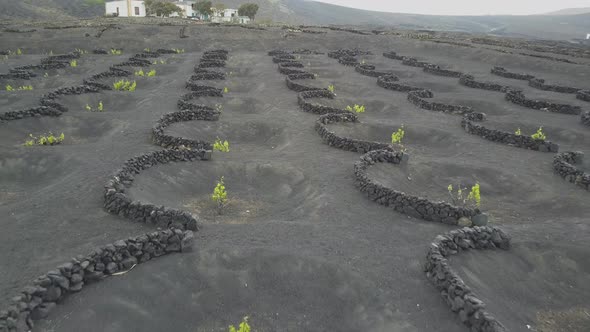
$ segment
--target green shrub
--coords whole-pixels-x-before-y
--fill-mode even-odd
[[[213,146],[213,150],[216,151],[225,152],[229,152],[229,142],[226,140],[222,142],[219,138],[216,138],[216,139]]]
[[[22,85],[24,86],[17,87],[16,90],[22,91],[25,90],[33,90],[33,86],[31,85]],[[15,89],[15,88],[10,85],[6,85],[5,87],[6,91],[15,91]]]
[[[71,60],[70,62],[70,66],[73,67],[77,67],[77,60]]]
[[[366,110],[364,105],[359,105],[355,104],[355,105],[351,107],[352,106],[347,106],[346,109],[348,111],[353,112],[353,111],[357,113],[364,113],[365,111]]]
[[[75,51],[76,53],[83,54],[87,54],[88,52],[87,50],[81,49],[80,48],[76,48]]]
[[[49,75],[46,71],[44,74],[45,79],[46,78],[50,76]]]
[[[537,130],[538,131],[530,136],[535,140],[546,140],[546,135],[543,133],[542,128],[543,128],[542,126]]]
[[[394,144],[402,144],[402,141],[405,135],[404,125],[402,124],[400,128],[398,128],[398,130],[392,133],[391,138],[391,143]]]
[[[140,70],[135,72],[135,74],[134,72],[135,76],[141,76],[141,77],[145,76],[145,74],[143,70],[141,68]]]
[[[183,49],[179,49],[173,48],[172,50],[176,52],[177,54],[184,53],[185,53],[185,50]]]
[[[19,47],[16,52],[17,55],[22,55],[23,53],[23,52]]]
[[[232,325],[229,326],[229,332],[250,332],[251,330],[251,329],[248,323],[248,316],[244,317],[242,321],[239,325],[239,328],[237,329]]]
[[[334,85],[330,84],[328,87],[328,90],[333,93],[334,93],[335,89]]]
[[[229,89],[226,87],[224,87],[223,92],[223,93],[227,93],[225,94],[229,93]]]
[[[91,106],[88,104],[86,104],[85,108],[87,111],[96,112],[103,112],[104,110],[104,106],[102,102],[103,101],[99,101],[99,103],[97,105],[96,109],[95,109]]]
[[[110,53],[113,55],[120,55],[122,54],[122,50],[113,48],[111,50],[110,48]]]
[[[521,134],[521,129],[519,128],[517,128],[516,132],[515,130],[515,135],[520,136]]]
[[[65,138],[64,133],[60,133],[62,134],[58,136],[54,136],[51,132],[47,135],[42,135],[38,137],[36,137],[31,134],[29,135],[29,139],[26,140],[24,144],[25,146],[42,145],[56,145],[62,143]]]
[[[227,202],[227,194],[224,183],[224,178],[223,175],[217,183],[216,186],[212,195],[212,199],[217,205],[217,212],[221,215],[225,206]]]
[[[477,207],[481,207],[481,202],[480,185],[478,182],[472,186],[467,196],[464,196],[464,192],[468,189],[466,188],[461,188],[461,185],[459,185],[456,192],[453,191],[453,187],[450,183],[447,188],[449,194],[454,205],[460,205],[467,206],[471,205]]]
[[[136,87],[136,81],[132,82],[128,80],[123,79],[118,81],[113,84],[113,88],[118,91],[128,91],[132,92],[135,91]]]
[[[152,77],[156,76],[156,71],[155,69],[151,69],[147,74],[148,77]]]

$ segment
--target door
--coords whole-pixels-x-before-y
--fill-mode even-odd
[[[135,16],[139,16],[140,14],[140,8],[138,7],[134,7],[135,11]]]

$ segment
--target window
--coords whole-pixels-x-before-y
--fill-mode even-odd
[[[139,16],[140,14],[140,8],[138,7],[134,7],[135,11],[135,16]]]
[[[116,7],[116,12],[118,17],[120,13],[119,12],[119,7]]]

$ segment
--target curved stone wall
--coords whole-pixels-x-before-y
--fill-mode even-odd
[[[323,105],[307,101],[307,99],[314,98],[324,98],[333,99],[335,96],[335,94],[326,89],[315,89],[311,90],[305,91],[298,93],[298,104],[303,111],[322,115],[329,113],[350,113],[346,110],[340,109],[333,107]]]
[[[296,69],[299,68],[303,68],[303,64],[302,64],[298,62],[291,62],[287,63],[279,63],[278,65],[278,69],[280,73],[286,75],[302,73],[307,73],[307,72],[301,69]]]
[[[377,81],[377,85],[383,88],[396,91],[402,92],[406,92],[418,90],[423,90],[423,88],[418,87],[405,84],[401,83],[396,83],[400,80],[397,76],[393,75],[387,75],[378,77]]]
[[[459,83],[465,86],[472,88],[488,90],[495,91],[504,92],[509,91],[510,87],[495,83],[489,82],[481,82],[475,81],[474,76],[466,74],[461,76],[460,75]]]
[[[590,111],[588,112],[586,112],[581,115],[581,122],[583,125],[590,126]]]
[[[340,113],[330,113],[322,115],[319,118],[316,122],[315,129],[326,144],[333,147],[348,151],[364,153],[374,150],[392,150],[393,148],[390,144],[378,142],[368,141],[339,136],[327,128],[327,125],[340,122],[347,122],[358,123],[358,118],[355,114],[348,112],[342,112]]]
[[[432,102],[425,100],[425,98],[433,98],[434,96],[433,92],[429,90],[421,89],[423,90],[415,90],[409,91],[407,97],[410,102],[420,108],[427,110],[467,116],[472,120],[481,121],[485,119],[485,113],[480,113],[474,112],[472,108],[467,106],[446,104],[442,103]]]
[[[507,71],[504,67],[494,66],[491,70],[492,74],[506,78],[521,80],[525,80],[527,81],[535,78],[535,76],[527,74],[521,73],[516,73]]]
[[[34,325],[34,321],[45,318],[56,305],[73,293],[79,292],[86,285],[103,279],[117,272],[131,269],[137,264],[143,263],[160,256],[176,252],[181,252],[190,250],[193,244],[194,236],[192,231],[184,231],[177,229],[167,229],[129,238],[96,248],[89,254],[85,256],[79,256],[36,278],[31,285],[24,287],[19,294],[11,299],[6,310],[0,311],[0,331],[13,332],[19,332],[30,331]]]
[[[171,148],[188,147],[192,149],[199,149],[212,150],[212,144],[209,142],[197,140],[193,140],[180,137],[175,137],[164,133],[165,129],[171,124],[179,122],[197,120],[202,120],[215,121],[219,119],[221,112],[206,106],[201,106],[201,108],[180,111],[168,113],[162,116],[157,123],[152,129],[154,143],[167,148]]]
[[[378,162],[384,162],[398,164],[407,159],[407,155],[401,152],[396,152],[388,150],[373,150],[365,154],[354,164],[354,171],[356,179],[356,185],[372,200],[382,205],[390,207],[399,212],[414,217],[429,221],[442,222],[446,224],[457,225],[459,218],[463,217],[472,218],[480,213],[479,209],[473,209],[454,206],[445,202],[433,202],[425,198],[414,196],[388,188],[370,179],[367,174],[367,169],[371,166]]]
[[[195,71],[195,74],[191,76],[190,80],[223,80],[226,78],[226,74],[224,72],[220,72],[216,71],[203,69],[199,68],[195,68],[194,73]]]
[[[590,174],[583,171],[574,166],[576,164],[582,162],[584,155],[582,152],[577,151],[575,152],[566,152],[558,154],[554,157],[553,164],[554,173],[558,174],[567,181],[575,184],[583,188],[583,189],[590,190]]]
[[[424,72],[435,75],[439,76],[448,77],[460,78],[463,74],[462,72],[449,70],[440,68],[441,67],[437,65],[433,65],[429,64],[429,65],[425,66],[423,70]]]
[[[557,153],[559,149],[558,145],[549,141],[541,140],[536,140],[529,136],[523,135],[516,135],[516,134],[487,128],[481,125],[473,124],[468,119],[463,119],[461,125],[465,131],[471,134],[477,135],[483,138],[491,141],[500,143],[521,148],[543,152]]]
[[[392,51],[388,52],[384,52],[383,55],[384,57],[395,60],[403,60],[404,58],[404,56],[397,55],[397,53]]]
[[[429,63],[417,60],[416,58],[410,57],[402,57],[402,64],[407,66],[418,67],[423,68],[430,65]]]
[[[286,78],[286,83],[288,88],[296,92],[301,92],[306,91],[317,90],[317,88],[311,87],[301,84],[297,83],[292,79],[288,76],[290,76],[289,74]]]
[[[576,93],[576,98],[581,100],[590,102],[590,90],[581,90]]]
[[[389,71],[377,71],[375,66],[374,65],[364,64],[359,64],[355,67],[355,71],[363,75],[371,77],[378,77],[387,75],[391,75],[393,74]]]
[[[534,100],[526,98],[522,91],[514,90],[508,90],[505,95],[505,99],[513,103],[529,108],[539,110],[572,115],[579,115],[581,112],[581,107],[572,105],[564,104],[560,104],[539,100]]]
[[[476,226],[472,228],[467,227],[451,231],[443,235],[438,235],[430,245],[426,258],[424,269],[427,277],[434,285],[453,312],[457,313],[462,322],[476,332],[506,332],[507,330],[498,320],[485,310],[485,305],[464,282],[461,278],[450,266],[447,257],[460,251],[474,249],[493,249],[498,248],[506,250],[510,248],[510,237],[503,231],[497,227],[483,226]]]
[[[551,91],[555,92],[564,93],[574,94],[581,90],[581,89],[573,87],[561,86],[557,85],[545,84],[545,80],[543,79],[538,78],[534,78],[530,80],[529,80],[528,84],[532,87],[538,89],[546,91]]]
[[[346,55],[339,57],[338,60],[339,63],[345,66],[349,66],[354,67],[358,65],[359,65],[359,61],[353,56],[349,56]]]
[[[108,212],[137,221],[147,223],[151,223],[159,227],[197,230],[197,219],[189,213],[184,211],[151,204],[146,204],[138,201],[134,201],[126,195],[127,186],[131,185],[136,174],[155,165],[165,164],[170,162],[204,160],[209,160],[211,157],[211,151],[207,151],[203,149],[194,150],[188,149],[169,149],[152,152],[127,160],[124,165],[107,184],[105,187],[104,200],[104,207]]]

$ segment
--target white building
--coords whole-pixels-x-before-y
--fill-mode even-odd
[[[211,22],[218,23],[225,23],[234,22],[238,17],[238,10],[236,9],[226,9],[222,11],[214,11],[214,12],[211,18]]]
[[[182,13],[178,14],[179,13],[174,13],[169,16],[171,17],[178,17],[178,16],[191,18],[189,17],[195,17],[199,16],[197,11],[193,11],[193,5],[196,3],[192,1],[177,0],[179,1],[173,2],[173,4],[181,8],[182,9]]]
[[[590,34],[587,34],[587,35],[586,39],[589,40],[590,40]]]
[[[145,6],[143,1],[133,0],[121,0],[117,1],[105,2],[105,11],[107,15],[116,15],[120,17],[146,17],[146,11]]]

